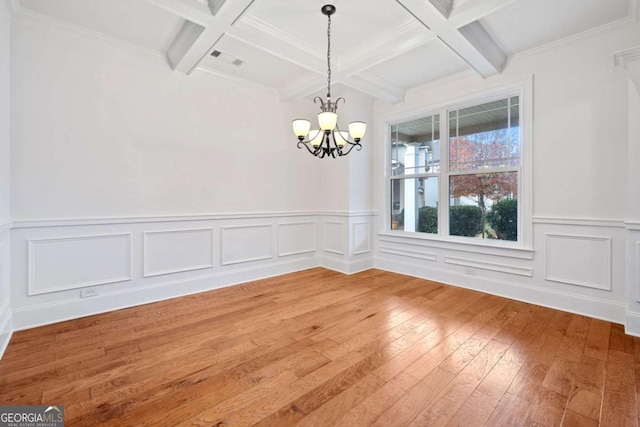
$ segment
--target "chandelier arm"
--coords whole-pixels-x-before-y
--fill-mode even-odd
[[[319,96],[316,96],[314,99],[314,103],[317,103],[318,100],[320,103],[321,111],[325,111],[325,103],[323,99]]]
[[[308,150],[310,154],[315,155],[315,151],[310,148],[310,141],[300,141],[297,143],[297,147],[300,149],[303,147],[307,149]]]
[[[349,154],[355,147],[357,151],[361,151],[362,149],[362,145],[358,142],[354,142],[346,141],[350,146],[348,150],[346,152],[342,152],[342,149],[340,156],[345,156]]]

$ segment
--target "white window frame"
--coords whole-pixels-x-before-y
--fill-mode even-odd
[[[463,245],[468,248],[478,248],[478,253],[487,247],[532,251],[533,230],[532,211],[533,196],[532,187],[532,157],[533,123],[533,76],[526,79],[486,90],[467,96],[457,98],[432,106],[428,106],[399,115],[384,120],[384,162],[384,183],[385,187],[384,214],[383,236],[408,238],[429,241],[437,246],[448,247]],[[449,148],[449,112],[514,96],[519,96],[520,160],[518,174],[518,242],[449,235],[449,177],[458,173],[450,171],[448,152]],[[437,175],[432,173],[401,176],[392,176],[391,165],[391,128],[395,125],[436,114],[440,114],[440,171]],[[424,175],[437,176],[439,181],[438,214],[438,234],[391,230],[391,185],[392,179],[406,178],[418,178]],[[505,171],[511,171],[515,168],[506,168]]]

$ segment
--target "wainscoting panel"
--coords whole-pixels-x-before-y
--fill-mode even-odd
[[[379,246],[379,252],[381,253],[394,255],[430,261],[436,262],[438,259],[437,255],[430,253],[416,251],[404,249],[400,249],[386,246]]]
[[[356,222],[352,224],[352,251],[353,255],[358,255],[368,253],[371,251],[371,244],[370,240],[371,232],[371,223],[367,221],[368,222]]]
[[[259,224],[257,225],[229,226],[221,228],[221,243],[222,265],[229,265],[268,259],[273,258],[272,249],[272,224]]]
[[[453,257],[446,256],[444,263],[448,264],[466,267],[475,268],[491,271],[505,273],[531,277],[533,276],[533,269],[529,267],[520,267],[520,266],[497,263],[490,262],[467,258]]]
[[[131,280],[132,275],[131,271],[132,267],[131,233],[116,234],[39,239],[28,241],[28,295],[35,295],[59,291],[106,284]]]
[[[200,229],[192,229],[157,231],[144,232],[144,277],[148,277],[210,268],[214,267],[213,242],[213,228],[204,228]]]
[[[611,290],[611,251],[612,239],[608,237],[546,233],[546,280],[597,289],[606,290]]]
[[[325,221],[323,225],[324,246],[323,248],[325,252],[341,255],[345,255],[344,236],[344,222]]]
[[[278,256],[280,257],[315,252],[316,250],[316,223],[312,221],[307,222],[295,222],[278,224]]]

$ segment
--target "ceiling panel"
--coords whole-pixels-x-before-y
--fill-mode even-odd
[[[291,63],[271,55],[260,49],[254,47],[228,36],[223,36],[221,40],[216,44],[214,49],[222,53],[217,59],[209,54],[200,63],[199,67],[215,71],[219,71],[279,89],[292,82],[301,79],[311,78],[318,75]],[[243,62],[240,66],[232,64],[234,58]]]
[[[52,17],[133,43],[148,48],[165,52],[183,24],[184,20],[143,0],[20,0],[21,6]]]
[[[598,26],[623,18],[628,15],[629,0],[536,0],[534,1],[519,1],[501,9],[482,19],[481,23],[503,50],[508,55],[537,46]]]
[[[469,69],[465,62],[438,40],[434,40],[415,49],[372,67],[367,70],[375,75],[396,85],[406,89],[455,73]]]
[[[400,24],[408,18],[407,13],[395,1],[376,2],[373,8],[371,0],[335,0],[331,2],[324,0],[307,0],[303,1],[281,0],[264,0],[254,2],[248,11],[252,15],[317,47],[319,52],[326,53],[327,37],[327,17],[320,12],[323,5],[330,3],[336,5],[336,13],[332,16],[331,33],[332,42],[331,51],[337,56],[379,34],[381,30]]]
[[[187,18],[208,27],[201,35],[186,31],[178,47],[184,46],[183,59],[192,60],[191,66],[176,69],[181,72],[196,65],[214,72],[225,73],[280,90],[285,98],[303,96],[321,87],[319,82],[326,77],[325,58],[327,46],[327,18],[319,11],[328,0],[254,0],[232,28],[228,26],[243,7],[227,7],[227,18],[209,16],[206,0],[20,0],[21,7],[138,45],[166,53]],[[403,0],[403,4],[415,10],[407,11],[398,1],[332,0],[338,11],[332,18],[331,47],[334,81],[372,97],[393,102],[403,99],[406,90],[472,68],[446,45],[456,46],[457,26],[455,20],[443,21],[440,13],[425,5],[429,0]],[[509,55],[626,17],[629,12],[629,0],[504,0],[504,7],[495,2],[480,0],[453,0],[454,8],[466,13],[465,22],[484,16],[478,21],[504,52]],[[414,16],[440,23],[433,30],[440,38],[425,43],[425,27],[415,20]],[[206,52],[223,33],[215,48],[230,56],[214,59]],[[486,32],[477,31],[471,35],[471,46],[482,45]],[[471,52],[459,51],[469,61],[484,54],[470,46]],[[226,0],[228,5],[246,4],[232,0]],[[242,60],[242,66],[232,65],[233,59]],[[396,57],[388,58],[395,52],[404,52]]]

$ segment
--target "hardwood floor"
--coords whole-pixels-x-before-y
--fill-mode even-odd
[[[215,426],[248,425],[271,426],[482,426],[637,426],[640,379],[640,340],[626,335],[620,325],[374,269],[350,277],[319,268],[205,293],[89,317],[15,333],[0,366],[0,405],[65,405],[66,426]]]

